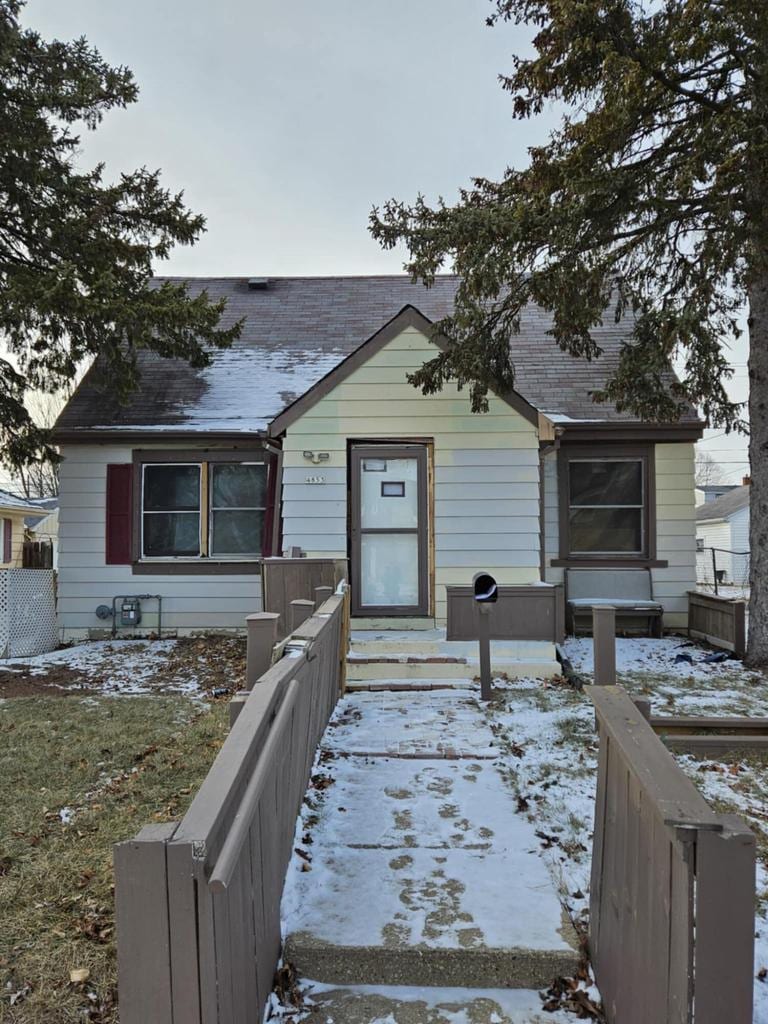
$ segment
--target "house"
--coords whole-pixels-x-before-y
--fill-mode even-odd
[[[86,636],[103,626],[95,610],[126,594],[162,596],[164,626],[181,631],[242,627],[245,615],[261,607],[261,556],[299,549],[308,556],[350,557],[354,616],[372,622],[445,623],[447,586],[469,583],[478,567],[490,571],[502,584],[561,583],[568,567],[611,566],[649,569],[667,628],[686,625],[686,591],[695,584],[694,445],[703,426],[692,412],[678,423],[648,425],[590,398],[616,366],[628,327],[610,321],[593,332],[604,354],[591,362],[564,354],[548,334],[550,319],[540,308],[526,308],[511,344],[517,379],[513,392],[491,396],[487,414],[471,414],[467,392],[450,383],[439,395],[423,396],[405,377],[440,350],[431,324],[451,312],[458,279],[446,274],[427,289],[405,277],[193,279],[189,290],[227,299],[226,320],[246,319],[243,336],[202,371],[146,352],[140,355],[141,386],[126,406],[116,405],[97,365],[88,373],[56,424],[55,439],[61,448],[59,590],[60,621],[65,638]]]
[[[698,583],[712,586],[717,573],[717,582],[745,587],[749,584],[749,551],[750,485],[746,477],[744,483],[728,490],[714,500],[707,501],[696,509],[697,577]]]
[[[18,568],[22,567],[22,554],[26,531],[25,518],[38,512],[36,506],[30,501],[0,489],[0,518],[2,530],[0,556],[0,569]]]
[[[725,495],[739,486],[738,484],[703,484],[696,487],[696,496],[698,504],[705,504]]]

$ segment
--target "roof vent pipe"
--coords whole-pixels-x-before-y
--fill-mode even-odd
[[[270,282],[269,278],[263,277],[250,277],[247,282],[249,290],[265,290],[269,288]]]

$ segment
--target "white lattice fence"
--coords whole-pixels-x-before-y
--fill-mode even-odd
[[[13,657],[33,656],[51,651],[58,645],[56,621],[54,570],[26,569],[0,570],[0,656]]]
[[[9,571],[5,570],[0,570],[0,657],[6,657],[9,640],[10,612],[9,591]]]

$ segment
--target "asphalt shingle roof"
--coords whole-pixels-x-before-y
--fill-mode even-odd
[[[444,274],[428,289],[405,276],[274,278],[267,289],[250,290],[246,278],[189,279],[191,293],[206,290],[212,299],[227,298],[225,325],[246,317],[243,334],[230,350],[216,352],[212,366],[198,371],[181,361],[163,359],[148,351],[140,355],[141,388],[120,408],[100,378],[98,362],[85,378],[56,424],[59,431],[87,428],[124,429],[262,431],[281,412],[354,351],[409,303],[434,322],[451,313],[458,277]],[[552,323],[548,314],[533,306],[522,312],[520,333],[511,339],[517,391],[535,408],[565,420],[630,422],[633,417],[618,412],[611,404],[593,404],[589,393],[601,387],[616,368],[622,343],[627,339],[630,325],[611,322],[594,330],[594,336],[604,353],[592,362],[565,354],[547,333]]]
[[[700,522],[725,519],[749,505],[750,497],[750,485],[746,484],[735,488],[722,496],[698,507],[695,511],[696,522]]]

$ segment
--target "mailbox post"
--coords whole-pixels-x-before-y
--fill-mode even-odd
[[[481,699],[488,702],[492,697],[492,673],[490,651],[490,618],[492,605],[496,603],[498,595],[498,587],[495,579],[486,572],[480,572],[475,575],[473,580],[474,598],[478,606],[478,624],[479,658],[481,690]]]

